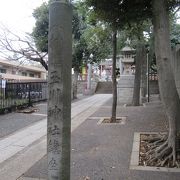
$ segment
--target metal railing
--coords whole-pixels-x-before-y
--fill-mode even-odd
[[[0,86],[0,113],[2,113],[6,110],[11,110],[18,107],[25,106],[31,106],[33,103],[45,100],[47,100],[47,82],[26,82],[8,83],[4,84],[1,79]]]
[[[150,72],[149,75],[149,80],[153,81],[157,81],[158,80],[158,76],[156,72]]]

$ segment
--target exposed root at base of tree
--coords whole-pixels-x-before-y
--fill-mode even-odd
[[[141,135],[140,154],[140,165],[148,166],[163,167],[171,167],[171,168],[175,167],[179,168],[180,166],[180,162],[179,155],[176,156],[175,149],[175,145],[172,145],[174,144],[170,142],[173,141],[167,138],[169,137],[165,134],[155,134],[153,135]]]

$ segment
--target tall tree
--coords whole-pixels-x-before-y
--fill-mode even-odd
[[[180,106],[180,102],[175,82],[173,73],[171,67],[171,48],[170,43],[169,20],[167,7],[168,5],[168,1],[164,0],[160,0],[158,1],[154,0],[152,1],[153,9],[153,23],[154,27],[155,45],[155,51],[158,70],[159,81],[159,85],[161,97],[162,100],[165,108],[169,123],[169,133],[167,139],[161,146],[156,149],[156,152],[153,159],[150,160],[150,162],[155,161],[160,158],[164,157],[166,155],[167,157],[165,158],[163,163],[169,159],[173,158],[173,165],[175,164],[176,160],[176,139],[179,139],[180,131],[180,122],[179,124],[180,116],[180,112],[179,110]]]
[[[134,87],[133,94],[132,105],[135,106],[139,106],[140,104],[139,99],[140,101],[140,92],[141,78],[142,62],[143,61],[144,49],[145,49],[144,44],[143,44],[140,42],[139,41],[136,47],[136,52],[135,63],[136,61],[135,66],[136,64],[135,68],[135,72]]]
[[[135,74],[134,83],[133,94],[132,105],[135,106],[139,106],[140,104],[140,92],[142,96],[145,97],[146,91],[146,52],[145,43],[148,43],[145,41],[144,32],[149,25],[148,21],[144,21],[146,22],[133,23],[126,28],[127,33],[128,32],[130,39],[132,39],[132,41],[136,50],[135,63]]]

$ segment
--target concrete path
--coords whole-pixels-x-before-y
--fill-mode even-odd
[[[0,140],[0,180],[15,180],[19,177],[25,172],[35,163],[43,157],[46,153],[46,132],[47,120],[46,118],[42,120],[16,132]],[[72,120],[71,131],[73,131],[92,114],[103,104],[110,99],[113,95],[106,95],[98,94],[100,95],[95,95],[81,100],[76,102],[72,103],[72,110],[71,114]],[[33,114],[38,116],[42,114],[35,113]]]
[[[176,172],[163,172],[159,169],[154,171],[144,170],[146,169],[138,170],[130,169],[131,153],[133,150],[133,141],[135,132],[162,132],[167,131],[167,120],[160,102],[149,103],[144,106],[134,107],[130,106],[126,107],[120,106],[117,107],[117,116],[127,117],[124,124],[99,124],[100,119],[103,117],[110,117],[111,111],[112,99],[105,103],[92,114],[79,126],[72,132],[71,141],[71,180],[83,180],[87,179],[92,180],[180,180],[180,173]],[[35,164],[26,172],[17,180],[47,180],[47,156],[45,156]]]

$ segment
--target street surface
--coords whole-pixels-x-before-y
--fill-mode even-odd
[[[14,113],[1,116],[2,121],[0,121],[0,125],[3,124],[2,128],[2,132],[0,142],[0,180],[14,180],[21,176],[25,172],[35,163],[43,157],[46,153],[46,129],[47,124],[46,111],[47,108],[45,103],[43,103],[38,105],[39,111],[35,113],[31,114],[24,114]],[[73,103],[72,104],[71,116],[72,120],[71,127],[71,131],[73,131],[81,124],[92,114],[100,108],[100,106],[110,99],[111,99],[112,95],[106,94],[97,94],[80,100]],[[4,118],[8,121],[5,123]],[[14,123],[18,123],[15,126]],[[3,129],[7,127],[7,130]]]

